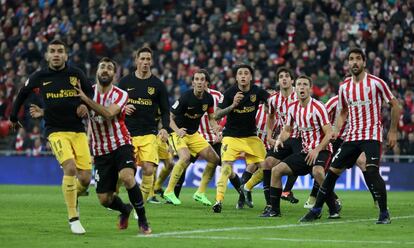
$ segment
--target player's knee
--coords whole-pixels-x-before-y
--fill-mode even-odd
[[[71,176],[75,176],[77,174],[77,170],[75,161],[72,159],[63,162],[62,167],[65,175]]]
[[[77,177],[81,185],[86,186],[88,186],[90,184],[91,178],[91,172],[89,169],[88,171],[84,171],[78,172],[78,173]]]
[[[101,205],[105,207],[109,207],[111,204],[113,200],[113,199],[112,195],[106,194],[98,194],[98,198]]]
[[[154,171],[154,165],[151,163],[144,163],[142,166],[143,174],[147,176],[152,175]]]
[[[316,182],[320,183],[324,181],[325,175],[324,168],[320,166],[315,166],[312,170],[312,174],[316,181]]]
[[[220,162],[220,158],[217,154],[217,153],[213,151],[211,154],[212,154],[213,162],[215,164],[219,164]]]
[[[282,174],[281,166],[276,166],[271,169],[272,173],[270,174],[272,174],[272,178],[280,178]]]
[[[267,169],[271,169],[275,167],[275,166],[279,164],[280,160],[276,159],[272,157],[268,157],[265,161],[265,168]]]
[[[183,164],[187,165],[190,164],[190,160],[191,158],[190,154],[182,154],[184,155],[180,156],[179,160],[181,160]]]
[[[356,163],[359,168],[363,171],[367,170],[366,169],[366,161],[365,156],[359,156],[359,158],[358,158]]]
[[[257,169],[257,168],[256,164],[252,163],[254,164],[248,164],[246,168],[246,172],[247,171],[251,173],[254,173]]]
[[[135,178],[133,172],[132,174],[129,170],[127,171],[122,171],[120,174],[120,179],[124,184],[126,188],[131,188],[135,183]]]

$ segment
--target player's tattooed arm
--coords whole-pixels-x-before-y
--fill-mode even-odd
[[[234,108],[231,104],[229,107],[228,105],[228,107],[224,109],[220,109],[219,106],[216,110],[215,115],[215,120],[219,120],[223,117],[230,113]]]
[[[244,97],[243,92],[239,91],[240,92],[237,92],[233,99],[233,103],[229,106],[223,109],[222,109],[218,107],[216,111],[216,115],[215,118],[216,120],[220,120],[220,119],[228,114],[235,108],[239,105],[241,101]]]

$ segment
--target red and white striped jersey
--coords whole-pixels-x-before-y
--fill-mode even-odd
[[[90,119],[92,147],[93,153],[96,156],[107,154],[126,144],[131,144],[130,134],[125,124],[125,107],[128,100],[128,93],[115,86],[113,86],[108,92],[103,94],[99,93],[96,85],[93,85],[95,91],[93,100],[104,107],[108,107],[112,104],[117,104],[121,109],[120,113],[112,119],[109,120],[99,115],[93,110],[91,112]]]
[[[352,77],[347,78],[339,88],[338,111],[340,111],[344,106],[348,106],[348,120],[350,124],[345,141],[376,140],[382,143],[382,126],[381,109],[383,100],[390,102],[394,97],[386,83],[376,76],[366,73],[364,78],[360,82],[354,83]]]
[[[337,113],[338,95],[336,95],[328,100],[328,101],[325,105],[328,113],[329,119],[332,125],[333,125],[335,124],[335,120],[337,116]],[[349,127],[348,122],[346,119],[345,121],[340,131],[339,130],[338,138],[340,138],[343,140],[345,140],[347,132]]]
[[[289,105],[286,125],[292,126],[296,123],[302,139],[303,152],[308,152],[316,148],[325,136],[323,132],[322,127],[328,124],[330,124],[328,114],[324,104],[316,100],[311,97],[309,103],[304,107],[302,107],[299,100],[294,102]],[[332,152],[332,145],[329,143],[326,149]]]
[[[216,138],[216,136],[212,131],[209,121],[208,113],[206,112],[202,117],[200,121],[199,129],[198,130],[201,135],[209,142],[213,142]],[[221,102],[223,98],[223,94],[220,92],[216,90],[211,89],[207,89],[207,92],[212,95],[212,96],[214,100],[214,112],[218,106],[219,102]]]
[[[265,105],[264,104],[260,104],[257,111],[256,115],[256,119],[257,135],[263,142],[266,148],[266,149],[270,149],[270,146],[268,145],[266,137],[267,137],[266,121],[267,121],[268,114],[265,109]]]
[[[293,102],[297,100],[297,95],[294,89],[293,90],[293,91],[290,95],[290,96],[286,98],[280,92],[280,91],[273,94],[268,98],[269,113],[273,114],[274,113],[275,114],[276,122],[279,126],[275,126],[278,128],[283,129],[283,127],[286,123],[286,119],[288,111],[288,106]],[[296,123],[293,127],[293,129],[290,137],[292,138],[296,138],[300,137],[300,133],[297,128]]]

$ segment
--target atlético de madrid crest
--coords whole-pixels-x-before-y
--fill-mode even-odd
[[[251,96],[250,94],[250,101],[254,103],[256,100],[256,94],[252,94]]]
[[[72,77],[69,77],[70,84],[73,86],[77,86],[78,81],[77,77],[76,77],[70,76]]]
[[[153,95],[155,92],[155,88],[153,87],[149,87],[148,86],[147,91],[149,95]]]

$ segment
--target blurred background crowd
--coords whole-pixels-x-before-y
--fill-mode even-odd
[[[399,145],[390,154],[414,154],[414,1],[382,0],[378,1],[330,0],[231,0],[227,1],[211,0],[73,0],[39,0],[35,1],[1,0],[0,17],[0,121],[0,148],[16,150],[29,155],[38,155],[38,151],[47,150],[47,145],[41,137],[43,123],[29,118],[27,111],[29,104],[19,113],[25,124],[18,134],[8,135],[6,122],[10,113],[14,97],[29,75],[44,65],[43,55],[48,41],[58,38],[66,42],[69,48],[69,64],[80,67],[93,82],[98,60],[104,56],[112,57],[119,63],[118,78],[134,71],[133,52],[143,45],[149,45],[154,51],[153,73],[162,79],[166,85],[172,102],[191,86],[191,75],[197,68],[207,68],[212,77],[211,88],[223,91],[235,82],[231,68],[238,63],[248,63],[255,67],[254,82],[264,88],[276,88],[275,72],[279,66],[287,66],[297,74],[308,74],[314,81],[313,96],[324,102],[337,93],[339,84],[347,74],[348,69],[345,63],[346,53],[351,46],[361,46],[367,53],[366,67],[369,72],[382,78],[391,88],[403,107],[399,128]],[[389,125],[390,109],[385,107],[382,114],[386,132]],[[32,102],[36,103],[37,97],[33,96]]]

